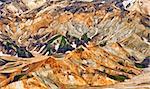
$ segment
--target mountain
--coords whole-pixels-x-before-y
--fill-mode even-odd
[[[127,88],[131,87],[141,89],[141,87],[145,89],[150,88],[149,84],[150,80],[149,75],[149,68],[150,60],[149,62],[150,50],[150,10],[149,6],[150,2],[149,0],[9,0],[5,1],[5,0],[0,2],[0,50],[0,88],[5,89],[9,88],[13,89],[17,89],[18,86],[24,89],[36,88],[37,89],[44,89],[75,88],[115,88],[117,89],[119,86],[123,88]],[[145,79],[145,81],[141,79]]]

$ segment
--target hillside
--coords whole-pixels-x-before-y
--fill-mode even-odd
[[[39,89],[71,89],[69,88],[78,89],[95,89],[100,88],[125,89],[129,88],[134,89],[150,89],[150,26],[150,0],[6,0],[8,1],[2,0],[0,2],[0,89],[33,89],[31,88]]]

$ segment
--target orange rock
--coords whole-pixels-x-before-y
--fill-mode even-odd
[[[0,20],[0,29],[4,28],[3,27],[3,24]]]
[[[73,19],[77,22],[85,23],[88,27],[92,26],[93,22],[93,17],[92,19],[93,15],[92,13],[80,13],[78,14],[74,14],[74,18]]]
[[[17,31],[17,29],[14,23],[15,22],[10,22],[9,25],[12,31],[15,32]]]
[[[59,23],[64,23],[69,21],[73,16],[70,12],[70,15],[69,13],[65,13],[65,14],[59,16],[58,19]]]
[[[50,14],[45,14],[42,16],[42,20],[39,21],[35,23],[28,27],[30,28],[27,28],[33,32],[33,33],[37,32],[40,28],[47,28],[48,26],[53,20]]]

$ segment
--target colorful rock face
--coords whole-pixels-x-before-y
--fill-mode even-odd
[[[6,89],[15,86],[10,89],[17,89],[18,86],[20,86],[24,89],[29,89],[32,87],[37,89],[62,88],[69,88],[81,86],[87,87],[111,85],[129,79],[146,72],[142,68],[148,68],[150,63],[149,61],[150,51],[150,22],[149,11],[150,11],[148,6],[149,0],[89,0],[91,1],[83,0],[31,0],[9,0],[7,1],[1,1],[0,8],[0,88]],[[35,85],[36,82],[38,86]]]

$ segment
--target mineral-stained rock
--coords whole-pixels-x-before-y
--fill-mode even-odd
[[[18,86],[20,86],[24,89],[30,89],[32,85],[32,87],[38,89],[46,89],[50,88],[54,89],[61,88],[72,88],[87,87],[111,85],[129,79],[129,80],[138,75],[145,73],[145,69],[142,70],[143,66],[148,68],[149,66],[147,59],[150,55],[150,9],[148,5],[150,4],[149,0],[9,0],[7,1],[3,1],[0,5],[0,74],[0,88],[6,89],[12,86],[14,87],[11,89],[17,89]],[[35,86],[36,81],[40,86]],[[141,81],[141,83],[146,83]]]

